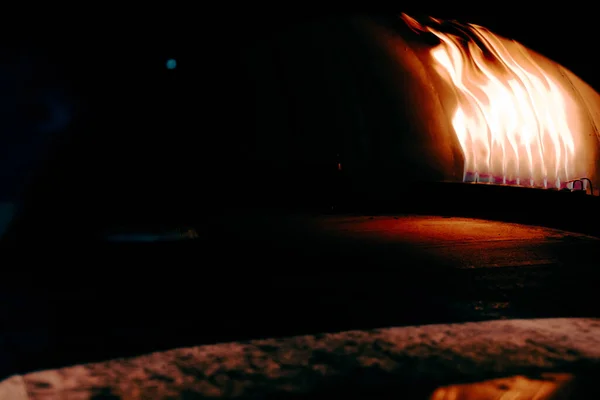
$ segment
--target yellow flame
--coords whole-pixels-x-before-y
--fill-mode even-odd
[[[566,180],[578,178],[575,166],[578,150],[576,133],[570,125],[567,104],[574,102],[567,90],[536,62],[529,51],[519,43],[499,37],[485,28],[478,25],[451,23],[459,34],[448,34],[432,27],[424,25],[403,13],[402,18],[415,32],[428,32],[439,38],[440,42],[430,53],[439,74],[455,91],[457,104],[452,119],[452,124],[465,157],[465,173],[464,180],[546,187],[561,187]],[[432,25],[442,25],[442,21],[430,18]]]

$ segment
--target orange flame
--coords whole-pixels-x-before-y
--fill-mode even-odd
[[[452,119],[452,124],[465,157],[464,181],[472,181],[545,187],[564,187],[566,181],[578,177],[576,162],[582,147],[573,123],[569,118],[568,105],[574,102],[567,90],[534,60],[530,52],[519,43],[499,37],[484,27],[471,24],[448,23],[431,18],[429,26],[424,25],[403,13],[402,18],[413,31],[428,32],[439,38],[440,44],[433,48],[430,53],[437,71],[456,93],[456,107]],[[441,27],[445,25],[456,30],[457,34],[445,33],[431,26]]]

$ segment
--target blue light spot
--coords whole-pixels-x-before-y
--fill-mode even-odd
[[[176,60],[174,59],[169,59],[168,61],[167,59],[166,65],[167,69],[168,69],[172,70],[176,68],[177,64]]]

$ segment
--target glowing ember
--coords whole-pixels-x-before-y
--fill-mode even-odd
[[[548,67],[544,69],[524,46],[516,42],[499,37],[483,27],[470,24],[447,23],[430,17],[428,25],[424,25],[403,13],[402,18],[415,32],[428,32],[438,37],[440,42],[430,53],[437,71],[456,93],[456,108],[453,113],[452,124],[463,151],[465,159],[464,180],[505,184],[513,184],[542,187],[562,187],[567,180],[579,177],[576,162],[584,145],[575,127],[577,122],[569,119],[569,105],[575,104],[568,91],[551,74]],[[451,29],[451,33],[442,33]]]

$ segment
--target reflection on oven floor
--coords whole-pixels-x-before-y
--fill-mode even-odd
[[[183,229],[177,229],[172,231],[156,233],[157,232],[122,232],[105,235],[106,240],[113,242],[149,242],[172,241],[189,240],[198,238],[199,236],[196,230],[192,228],[187,228]]]

